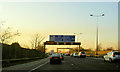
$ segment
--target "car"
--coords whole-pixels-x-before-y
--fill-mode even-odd
[[[64,56],[62,52],[61,54],[62,58],[62,60],[64,60]]]
[[[66,56],[69,54],[65,53],[65,57]]]
[[[70,56],[70,53],[68,53],[67,56]]]
[[[74,53],[73,56],[74,57],[78,57],[78,53]]]
[[[110,52],[103,56],[104,58],[104,62],[109,61],[109,62],[120,61],[120,51],[113,51],[111,52]]]
[[[84,58],[86,57],[86,53],[83,51],[82,51],[78,53],[78,57],[81,58],[81,57]]]
[[[73,53],[71,53],[70,56],[73,57]]]
[[[61,54],[55,53],[57,54],[52,54],[52,56],[50,58],[50,64],[57,63],[63,64],[62,63],[62,58]]]

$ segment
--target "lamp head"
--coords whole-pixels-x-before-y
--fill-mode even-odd
[[[104,14],[101,15],[104,16]]]
[[[90,14],[90,16],[93,16],[93,14]]]

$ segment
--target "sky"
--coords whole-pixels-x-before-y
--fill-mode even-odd
[[[103,17],[98,17],[98,24],[99,38],[99,42],[104,49],[108,47],[112,47],[116,49],[118,48],[118,3],[116,2],[3,2],[2,5],[2,19],[4,19],[6,21],[2,27],[2,28],[11,27],[13,30],[14,31],[18,30],[21,34],[21,36],[15,38],[12,42],[19,42],[20,44],[21,45],[26,46],[24,45],[30,46],[29,40],[30,41],[34,34],[39,33],[42,37],[46,37],[44,41],[48,41],[49,39],[49,35],[58,35],[56,34],[63,35],[74,35],[74,33],[78,33],[76,34],[83,33],[79,35],[75,35],[77,36],[76,39],[78,38],[78,41],[81,42],[81,46],[86,49],[90,48],[94,50],[96,47],[96,34],[97,18],[95,17],[91,17],[90,14],[96,15],[100,15],[104,13],[106,15]],[[54,49],[60,47],[76,47],[74,46],[47,46],[48,49]]]

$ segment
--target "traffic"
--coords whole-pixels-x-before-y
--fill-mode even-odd
[[[58,63],[62,64],[62,60],[64,60],[64,56],[68,56],[76,58],[76,57],[79,58],[86,58],[86,52],[82,51],[78,53],[77,52],[73,53],[69,54],[71,53],[55,53],[50,56],[50,64],[57,63]],[[120,51],[113,51],[111,52],[110,52],[103,56],[104,62],[108,62],[106,61],[113,62],[120,61]]]

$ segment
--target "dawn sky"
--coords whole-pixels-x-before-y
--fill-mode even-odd
[[[12,41],[14,42],[18,42],[22,45],[28,45],[29,47],[30,43],[29,42],[34,34],[37,33],[41,34],[41,36],[46,37],[44,41],[49,40],[49,35],[58,34],[63,35],[65,34],[74,35],[74,33],[84,33],[78,36],[79,37],[78,42],[79,40],[82,44],[81,46],[84,48],[88,49],[89,48],[95,49],[96,35],[96,27],[97,21],[96,17],[90,17],[90,14],[99,15],[103,14],[104,12],[105,16],[103,17],[99,17],[98,21],[99,27],[99,41],[104,49],[108,47],[114,47],[116,50],[118,47],[118,7],[118,3],[116,2],[4,2],[6,3],[2,3],[2,16],[6,21],[3,26],[3,28],[10,27],[14,30],[18,30],[21,34],[21,36],[17,37]],[[47,48],[52,48],[57,47],[59,46],[47,46]],[[73,47],[71,46],[63,46],[66,47]]]

